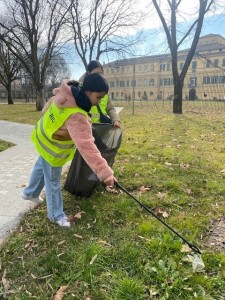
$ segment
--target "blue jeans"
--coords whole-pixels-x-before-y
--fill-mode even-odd
[[[65,216],[63,209],[63,203],[61,191],[61,185],[60,183],[61,179],[62,167],[53,167],[45,160],[40,156],[36,162],[31,175],[28,186],[24,189],[23,193],[27,196],[37,198],[40,194],[45,185],[46,200],[47,206],[48,218],[53,222]]]

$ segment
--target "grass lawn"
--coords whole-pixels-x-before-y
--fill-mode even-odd
[[[49,222],[46,217],[46,208],[45,204],[29,212],[24,218],[18,228],[1,247],[0,253],[1,299],[18,300],[38,299],[45,300],[53,299],[102,300],[131,300],[164,299],[177,300],[194,299],[203,300],[212,299],[221,300],[225,299],[225,252],[213,249],[206,244],[212,222],[225,215],[225,148],[224,139],[225,135],[224,104],[185,103],[183,115],[172,115],[170,104],[160,105],[156,103],[135,103],[135,115],[132,114],[132,107],[118,101],[117,106],[125,106],[120,115],[122,120],[123,140],[113,167],[116,176],[120,183],[124,187],[160,217],[188,240],[200,248],[205,267],[201,272],[194,272],[183,242],[124,193],[113,190],[109,192],[100,186],[90,199],[80,199],[63,190],[65,212],[71,215],[79,216],[74,227],[68,230],[60,228]],[[34,106],[14,105],[5,113],[1,105],[0,119],[4,119],[34,124],[41,114],[34,111]]]
[[[6,141],[0,140],[0,152],[1,152],[5,150],[14,145],[15,144]]]

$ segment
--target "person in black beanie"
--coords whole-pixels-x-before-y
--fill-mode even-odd
[[[91,121],[88,115],[89,111],[93,105],[97,105],[108,92],[108,85],[104,78],[99,74],[90,74],[84,81],[82,88],[79,88],[79,82],[67,80],[63,80],[59,88],[53,90],[54,95],[46,104],[42,111],[43,115],[36,125],[32,133],[31,138],[39,155],[32,172],[28,185],[23,191],[21,195],[22,199],[33,201],[36,205],[41,204],[43,200],[40,195],[45,185],[45,189],[48,217],[51,222],[63,227],[71,227],[70,221],[64,212],[60,181],[61,178],[62,166],[74,158],[75,149],[74,144],[86,162],[100,180],[108,186],[113,186],[116,179],[113,175],[113,171],[102,156],[95,144],[92,132]]]
[[[92,116],[92,121],[95,123],[100,123],[104,122],[111,123],[116,127],[120,127],[120,122],[121,122],[119,117],[114,106],[113,106],[112,102],[109,98],[109,97],[108,93],[101,101],[97,106],[92,106],[90,112]],[[96,60],[91,60],[87,67],[87,70],[82,76],[79,80],[82,87],[82,82],[91,74],[103,74],[103,68],[100,62]]]

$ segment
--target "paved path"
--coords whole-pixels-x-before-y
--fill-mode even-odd
[[[22,185],[28,182],[30,174],[38,155],[32,143],[29,138],[34,126],[32,125],[22,124],[5,121],[0,120],[0,139],[14,143],[16,146],[10,148],[0,153],[0,245],[6,238],[11,231],[16,228],[24,214],[35,206],[31,201],[26,201],[21,199],[20,194],[23,189]],[[118,113],[123,109],[119,107],[116,108]]]

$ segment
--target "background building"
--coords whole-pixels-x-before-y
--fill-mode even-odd
[[[104,74],[110,86],[110,96],[112,100],[129,100],[133,99],[138,100],[164,100],[173,99],[173,83],[171,59],[170,53],[165,55],[159,55],[149,56],[119,60],[110,63],[104,64]],[[219,35],[210,34],[205,36],[200,37],[196,51],[189,68],[185,79],[183,91],[183,99],[190,100],[225,100],[225,38]],[[188,50],[183,50],[178,53],[178,67],[181,72]]]

